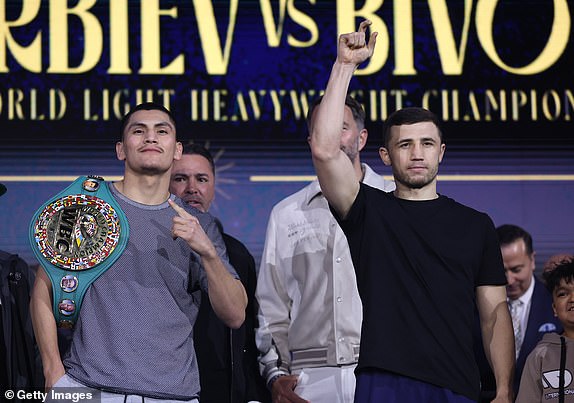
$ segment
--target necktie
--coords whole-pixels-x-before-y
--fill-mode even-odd
[[[516,357],[518,357],[521,346],[523,340],[523,336],[521,324],[521,314],[522,310],[523,302],[518,299],[509,301],[510,313],[512,318],[512,322],[514,330],[515,344],[515,350]]]

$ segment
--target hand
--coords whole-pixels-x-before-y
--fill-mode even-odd
[[[372,56],[375,46],[377,33],[375,32],[371,33],[368,44],[366,42],[366,29],[373,23],[369,20],[363,20],[360,24],[358,32],[344,34],[339,37],[339,43],[338,48],[337,61],[343,64],[347,64],[358,65]]]
[[[501,388],[497,389],[497,394],[493,400],[492,399],[491,403],[512,403],[514,400],[512,396],[512,389],[508,389],[507,391],[501,390]]]
[[[44,371],[45,383],[45,387],[46,391],[47,391],[52,388],[61,377],[65,375],[65,370],[62,363],[61,362],[52,370],[50,370]]]
[[[297,395],[294,391],[297,384],[298,375],[286,375],[278,378],[273,382],[272,387],[272,403],[309,403],[307,400],[303,399]]]
[[[212,243],[200,224],[197,218],[189,213],[184,209],[171,200],[168,200],[169,205],[174,209],[177,214],[173,217],[171,233],[173,238],[175,239],[179,237],[186,241],[191,248],[202,257],[215,254],[216,252]]]

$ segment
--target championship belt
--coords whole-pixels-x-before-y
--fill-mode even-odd
[[[103,178],[96,176],[81,176],[68,187],[42,206],[34,215],[29,229],[29,240],[35,255],[44,268],[52,283],[53,311],[58,327],[72,328],[77,320],[83,298],[90,285],[114,263],[126,247],[129,231],[127,218],[110,192]]]

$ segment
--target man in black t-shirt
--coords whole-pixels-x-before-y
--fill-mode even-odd
[[[348,239],[364,310],[355,402],[397,401],[406,402],[437,401],[458,403],[476,401],[479,394],[479,375],[473,352],[473,313],[475,305],[479,310],[484,343],[497,380],[497,402],[511,402],[514,364],[514,338],[506,300],[504,271],[493,223],[488,216],[437,193],[436,178],[445,148],[437,116],[424,108],[406,108],[391,114],[386,123],[380,155],[384,163],[392,168],[396,186],[394,193],[386,193],[359,183],[352,174],[352,166],[339,147],[343,126],[344,101],[351,78],[357,66],[373,54],[376,36],[373,32],[367,44],[365,33],[370,21],[363,21],[358,31],[340,36],[337,57],[321,104],[318,110],[311,143],[314,164],[322,190]]]

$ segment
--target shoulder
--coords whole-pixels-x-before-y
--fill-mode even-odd
[[[377,173],[367,164],[363,163],[364,171],[365,173],[363,182],[368,185],[375,188],[388,192],[393,191],[396,187],[394,181],[390,180],[386,180],[383,176]]]
[[[529,317],[529,321],[537,325],[535,327],[538,332],[546,332],[555,331],[562,328],[560,321],[554,315],[552,307],[552,295],[547,289],[542,281],[534,274],[533,274],[534,285],[533,293],[531,299],[531,308]]]
[[[444,195],[440,195],[439,197],[444,207],[448,208],[448,211],[463,217],[474,220],[478,223],[489,225],[494,225],[492,220],[489,215],[484,212],[475,209],[471,207],[461,203],[449,197]]]
[[[27,271],[28,267],[29,267],[27,263],[20,257],[16,254],[12,254],[2,250],[0,250],[0,264],[3,267],[8,267],[12,266],[18,268],[23,268]]]
[[[374,224],[374,222],[366,217],[372,215],[377,215],[378,218],[394,216],[393,211],[399,207],[392,192],[386,192],[380,189],[371,186],[363,182],[360,183],[359,191],[347,215],[344,219],[337,217],[340,224],[344,222],[363,221]],[[383,216],[378,215],[383,211],[386,212]]]
[[[29,266],[27,262],[16,254],[12,254],[5,251],[0,250],[0,272],[2,273],[1,277],[0,282],[4,279],[10,276],[15,276],[14,280],[19,280],[20,278],[24,278],[31,282],[35,277],[35,273],[33,269]]]
[[[8,260],[13,255],[9,253],[2,250],[0,250],[0,262],[3,262]]]
[[[534,359],[544,359],[549,353],[557,350],[559,351],[561,347],[560,335],[554,332],[551,332],[544,334],[542,338],[536,345],[529,356],[529,358]]]
[[[317,195],[321,192],[318,182],[315,180],[307,185],[296,192],[286,197],[280,201],[274,206],[272,210],[272,214],[278,215],[284,213],[293,211],[301,208],[304,204],[308,202]]]
[[[542,281],[534,274],[533,276],[534,284],[534,288],[532,298],[535,299],[545,299],[543,300],[548,301],[552,302],[552,296]]]
[[[359,195],[363,194],[363,197],[370,198],[375,198],[383,200],[394,200],[395,198],[392,192],[388,192],[383,190],[379,188],[364,182],[360,184]]]
[[[542,348],[547,348],[551,346],[559,346],[561,343],[561,337],[558,333],[552,332],[550,332],[545,334],[539,342],[538,345]]]
[[[228,249],[228,252],[232,250],[239,252],[243,254],[251,256],[250,252],[249,251],[245,245],[240,241],[232,236],[226,233],[222,233],[222,236],[227,249]]]
[[[245,286],[249,275],[251,274],[255,274],[255,262],[254,258],[245,245],[240,241],[227,233],[223,233],[222,236],[227,252],[229,260],[235,269],[241,281]]]
[[[187,204],[181,199],[174,195],[173,201],[185,210],[190,214],[197,218],[202,225],[205,226],[211,225],[215,225],[215,218],[208,212],[203,212],[194,207]]]

